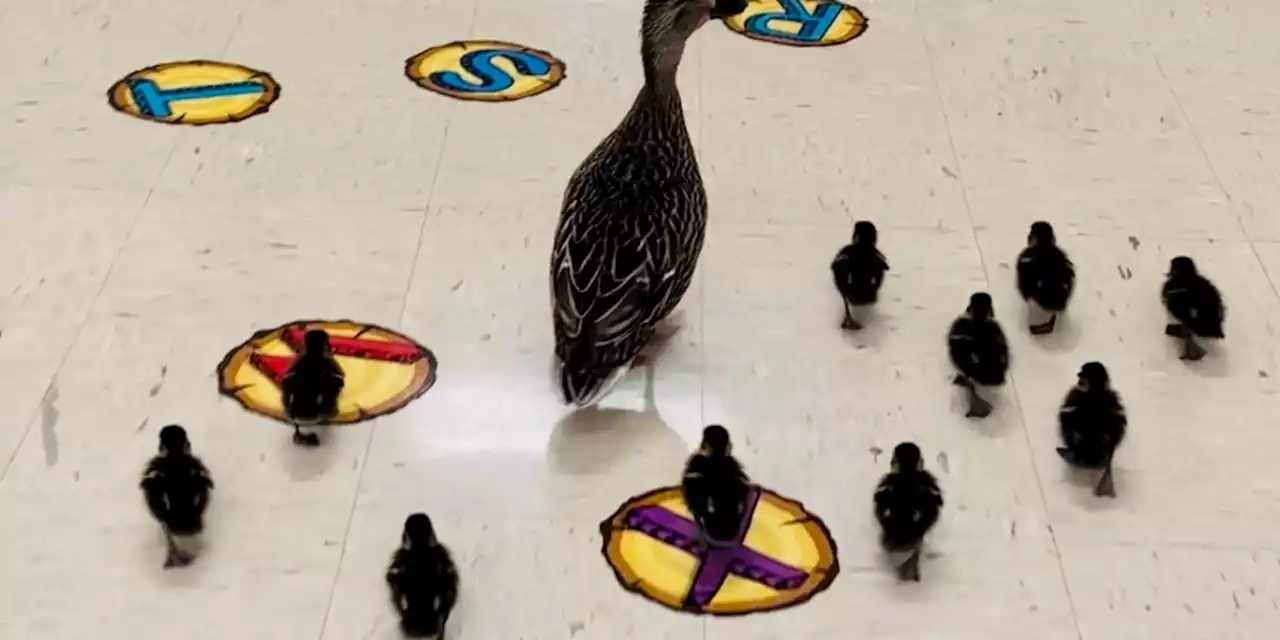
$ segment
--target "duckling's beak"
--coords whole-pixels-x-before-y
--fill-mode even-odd
[[[723,19],[734,16],[743,12],[747,6],[747,0],[714,0],[714,5],[711,12],[711,18],[716,19]]]

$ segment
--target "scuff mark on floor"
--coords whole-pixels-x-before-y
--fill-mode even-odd
[[[50,385],[41,402],[41,419],[42,445],[45,455],[46,465],[50,467],[56,465],[59,455],[59,444],[56,430],[60,417],[60,412],[57,406],[59,395],[58,384],[56,378]]]
[[[944,451],[940,451],[937,456],[937,463],[944,473],[950,473],[949,462],[949,458]]]
[[[150,397],[156,397],[163,387],[165,383],[167,375],[167,365],[162,365],[160,373],[160,380],[150,389],[149,393]]]
[[[883,449],[877,446],[873,446],[869,448],[869,450],[873,457],[873,462],[878,463],[879,456],[883,454]]]

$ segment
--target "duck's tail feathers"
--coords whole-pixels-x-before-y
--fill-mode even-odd
[[[595,404],[611,390],[629,369],[625,366],[617,368],[605,375],[592,371],[586,371],[561,364],[559,373],[561,392],[566,403],[573,404],[579,407],[585,407]]]

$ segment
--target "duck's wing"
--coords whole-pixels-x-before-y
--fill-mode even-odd
[[[571,346],[601,354],[602,364],[624,365],[645,342],[670,292],[669,281],[675,273],[669,266],[671,251],[668,241],[657,227],[636,224],[625,216],[590,216],[578,209],[583,205],[568,200],[558,231],[552,257],[551,274],[555,327],[559,351]],[[561,359],[572,359],[564,352]]]

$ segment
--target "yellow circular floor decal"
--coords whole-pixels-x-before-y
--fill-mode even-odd
[[[481,101],[512,101],[537,95],[556,87],[565,77],[565,64],[549,53],[506,42],[496,41],[458,41],[430,48],[406,61],[406,75],[418,85],[429,90],[459,99]]]
[[[835,544],[824,524],[799,503],[762,488],[753,488],[739,541],[724,547],[709,547],[700,540],[679,487],[659,489],[629,500],[601,525],[604,555],[623,587],[667,607],[691,613],[729,616],[775,610],[801,604],[827,588],[839,572]]]
[[[280,87],[269,74],[235,64],[202,60],[160,64],[133,72],[112,86],[108,93],[110,103],[116,110],[138,118],[170,124],[203,125],[237,122],[267,111],[279,96]]]
[[[235,399],[247,410],[287,423],[279,384],[295,359],[307,330],[320,329],[329,334],[334,356],[345,375],[345,385],[339,398],[338,413],[328,424],[348,424],[370,419],[393,412],[403,407],[429,389],[436,379],[437,365],[434,355],[427,349],[405,336],[384,327],[344,321],[301,321],[258,332],[248,340],[230,351],[217,368],[220,392]]]
[[[732,30],[754,39],[795,46],[827,46],[845,43],[859,36],[866,30],[867,21],[863,13],[855,7],[832,0],[750,0],[745,11],[725,20],[725,24]]]

